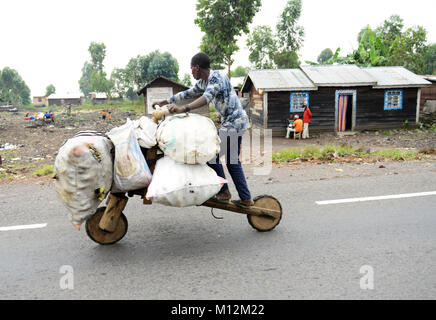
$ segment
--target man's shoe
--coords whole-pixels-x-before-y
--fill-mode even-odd
[[[220,192],[211,199],[218,202],[228,203],[231,198],[231,194],[229,190],[227,189],[226,191]]]

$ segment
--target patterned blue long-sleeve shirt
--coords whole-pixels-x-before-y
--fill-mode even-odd
[[[221,116],[221,126],[230,129],[232,128],[241,131],[248,129],[250,126],[248,117],[239,100],[227,76],[222,74],[218,71],[211,71],[210,75],[207,81],[201,79],[191,88],[185,91],[179,93],[167,99],[169,103],[179,103],[184,100],[191,99],[201,96],[206,97],[207,103],[214,106]]]

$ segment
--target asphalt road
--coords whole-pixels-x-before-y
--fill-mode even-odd
[[[214,220],[208,208],[198,207],[181,209],[165,207],[160,205],[144,206],[138,196],[130,200],[125,211],[129,224],[129,231],[123,240],[112,246],[100,246],[89,239],[83,227],[79,233],[68,222],[65,209],[59,201],[51,185],[23,184],[0,186],[0,227],[37,224],[48,224],[44,227],[35,229],[0,231],[0,299],[278,299],[436,299],[436,195],[396,199],[323,205],[318,205],[315,201],[436,191],[436,167],[434,162],[420,163],[403,167],[386,163],[387,169],[378,169],[373,166],[369,172],[351,165],[276,168],[268,177],[248,177],[252,194],[271,194],[281,201],[284,213],[281,223],[271,232],[261,233],[252,229],[243,215],[216,210],[214,214],[224,216],[223,220]],[[74,288],[60,288],[66,276],[72,276]]]

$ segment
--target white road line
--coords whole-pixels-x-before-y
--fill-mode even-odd
[[[19,230],[32,229],[43,228],[47,226],[47,223],[43,223],[45,224],[41,224],[23,225],[14,226],[4,227],[0,227],[0,231],[8,231]]]
[[[392,195],[382,196],[364,197],[358,198],[340,199],[336,200],[316,201],[315,203],[319,205],[337,204],[344,203],[360,202],[367,201],[385,200],[392,199],[418,197],[436,195],[436,191],[431,191],[429,192],[412,193],[404,194]]]

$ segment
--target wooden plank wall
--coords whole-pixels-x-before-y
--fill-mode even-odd
[[[433,82],[431,86],[429,87],[427,87],[421,88],[421,95],[420,108],[422,112],[426,100],[436,100],[436,82]]]
[[[311,120],[311,130],[328,131],[335,131],[335,96],[336,90],[356,90],[357,95],[356,98],[356,130],[367,129],[379,129],[385,127],[400,127],[406,119],[411,124],[415,123],[416,117],[417,89],[415,88],[403,89],[403,110],[384,110],[384,89],[373,89],[370,87],[321,87],[316,91],[309,91],[309,106],[312,112],[313,116]],[[286,129],[287,121],[290,115],[290,92],[268,92],[268,128],[273,130],[274,135],[283,134]],[[303,113],[292,113],[299,114],[301,118]]]
[[[252,126],[258,128],[263,128],[264,126],[264,115],[263,96],[260,95],[253,85],[251,88],[250,95],[250,115]]]

